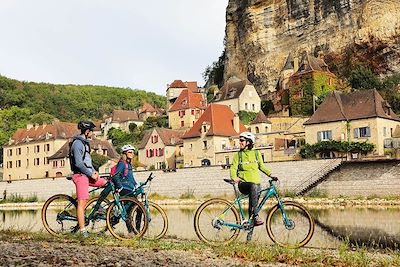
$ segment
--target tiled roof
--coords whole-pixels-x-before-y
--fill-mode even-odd
[[[295,74],[292,76],[297,76],[306,73],[314,71],[319,71],[327,73],[334,75],[329,71],[328,66],[323,60],[319,58],[315,58],[315,57],[306,53],[303,57],[300,64],[299,68]]]
[[[175,80],[167,87],[170,88],[187,88],[187,87],[183,81],[181,80]]]
[[[304,125],[316,124],[321,123],[339,121],[347,121],[359,119],[372,118],[378,117],[393,120],[400,121],[397,115],[392,111],[390,106],[375,89],[371,90],[359,91],[346,94],[338,92],[333,92],[327,96],[323,103],[318,108],[308,121],[305,122]]]
[[[256,117],[250,124],[255,124],[264,123],[271,124],[271,123],[267,118],[263,112],[264,111],[260,110]]]
[[[56,139],[67,139],[75,135],[80,133],[77,127],[77,123],[58,122],[54,122],[53,124],[34,126],[28,129],[24,128],[18,129],[11,138],[12,145],[13,145],[25,142],[28,140],[31,141],[39,141],[49,139],[55,140]]]
[[[185,82],[186,86],[188,90],[194,93],[198,92],[198,87],[197,82],[193,81],[191,82]]]
[[[144,137],[143,136],[140,146],[139,144],[139,149],[141,149],[145,148],[145,147],[148,142],[153,131],[154,130],[156,130],[161,139],[166,146],[173,146],[184,143],[183,142],[182,137],[184,135],[185,131],[179,130],[174,130],[163,128],[153,128],[155,129],[150,129],[146,131]]]
[[[233,122],[234,118],[234,114],[229,107],[225,105],[215,104],[210,104],[199,119],[195,123],[193,127],[183,136],[184,140],[186,138],[200,137],[203,124],[204,123],[210,126],[206,134],[208,136],[237,136],[240,132],[247,131],[245,127],[240,121],[239,124],[240,129],[239,133],[234,130]]]
[[[199,93],[194,93],[187,89],[184,89],[178,97],[174,103],[169,110],[170,112],[175,111],[187,109],[192,109],[196,108],[200,109],[204,109],[206,108],[206,104],[203,95]]]
[[[157,110],[150,104],[146,102],[145,102],[140,110],[140,113],[149,112],[157,112]]]
[[[253,85],[247,80],[241,80],[243,81],[235,82],[226,82],[225,84],[215,96],[213,100],[215,102],[231,99],[239,98],[242,92],[246,85]]]
[[[102,149],[100,150],[106,149],[107,151],[107,157],[111,158],[112,159],[116,159],[119,157],[113,146],[112,146],[110,142],[97,139],[94,139],[90,141],[90,144],[91,149],[92,153],[95,149]],[[70,138],[56,153],[48,158],[49,159],[60,159],[68,157],[69,149],[69,141],[73,139]]]
[[[112,121],[115,122],[135,121],[138,121],[139,119],[138,115],[136,111],[124,110],[114,110],[112,116]]]

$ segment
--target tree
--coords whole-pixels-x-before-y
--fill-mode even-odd
[[[265,100],[261,102],[261,109],[265,115],[268,115],[269,113],[274,111],[274,106],[271,100]]]
[[[92,152],[91,155],[92,162],[94,169],[98,171],[101,166],[105,164],[108,160],[108,157],[95,153],[97,152]]]
[[[30,123],[35,124],[39,124],[39,125],[52,123],[55,119],[56,118],[52,115],[44,112],[39,112],[39,113],[31,115],[30,118]]]
[[[239,117],[240,121],[244,123],[245,125],[249,125],[251,121],[252,121],[257,117],[258,113],[254,112],[240,111],[239,112]]]
[[[382,85],[380,81],[371,70],[362,66],[359,66],[352,70],[349,77],[349,81],[352,88],[357,90],[380,89]]]
[[[224,80],[223,82],[224,68],[224,63],[226,55],[226,51],[224,50],[221,55],[218,59],[217,61],[213,62],[211,66],[207,66],[205,70],[202,74],[204,80],[208,82],[206,83],[209,85],[217,85],[218,87],[222,87]]]
[[[148,117],[144,122],[142,126],[142,131],[157,127],[163,128],[167,128],[168,126],[168,118],[165,116],[161,116],[163,117]]]

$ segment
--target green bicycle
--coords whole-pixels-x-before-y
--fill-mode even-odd
[[[232,201],[216,198],[210,199],[201,204],[196,211],[194,218],[194,225],[195,231],[200,240],[210,245],[223,245],[228,244],[237,239],[241,230],[248,231],[247,240],[250,241],[254,229],[253,222],[253,218],[246,219],[243,209],[243,200],[248,199],[248,195],[240,195],[234,182],[228,178],[223,180],[232,185],[235,192],[235,199]],[[278,179],[274,177],[269,182],[269,187],[264,189],[259,192],[261,200],[257,208],[259,212],[263,207],[269,198],[275,198],[279,202],[271,208],[267,215],[266,222],[266,229],[269,236],[273,242],[283,247],[292,248],[297,248],[306,245],[312,237],[314,230],[314,221],[309,211],[302,205],[293,201],[285,201],[281,199],[275,185]]]

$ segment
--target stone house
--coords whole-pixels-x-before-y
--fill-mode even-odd
[[[246,131],[245,126],[240,121],[238,116],[234,114],[228,106],[216,104],[210,104],[200,118],[195,123],[193,127],[183,135],[184,162],[184,166],[188,167],[197,166],[206,166],[219,164],[223,163],[216,160],[216,152],[225,150],[233,146],[231,142],[234,136],[238,137],[240,132]]]
[[[254,112],[258,113],[261,109],[261,100],[255,87],[247,80],[243,80],[241,81],[227,81],[224,86],[220,89],[213,99],[214,103],[228,106],[236,115],[241,111]]]
[[[131,123],[135,123],[138,127],[143,125],[143,120],[139,119],[138,113],[136,111],[124,110],[114,110],[111,116],[106,118],[105,117],[104,123],[101,124],[103,135],[103,139],[107,139],[107,135],[110,129],[113,128],[120,129],[126,132],[129,132],[129,126]]]
[[[336,89],[336,76],[329,70],[327,65],[322,58],[316,58],[306,52],[302,59],[298,69],[294,74],[290,76],[289,81],[282,97],[282,103],[290,106],[291,113],[295,115],[308,113],[312,114],[317,102],[331,92]],[[285,66],[287,68],[291,67]],[[287,72],[291,70],[288,69]]]
[[[69,142],[73,139],[69,139],[60,149],[48,158],[49,164],[49,177],[60,177],[65,176],[71,173],[70,162],[68,157],[69,151]],[[103,156],[107,157],[111,161],[115,162],[119,157],[117,153],[114,148],[110,142],[98,139],[90,140],[91,153],[96,153]],[[103,170],[99,169],[99,173],[103,173]]]
[[[147,118],[152,117],[156,117],[165,115],[165,110],[160,108],[156,108],[154,107],[150,104],[146,102],[145,102],[141,108],[139,109],[139,113],[138,115],[140,120],[145,121]]]
[[[194,124],[200,117],[203,113],[206,108],[206,101],[204,98],[203,94],[198,93],[194,93],[187,89],[184,89],[174,103],[170,108],[168,113],[169,127],[172,129],[187,129],[191,128]]]
[[[40,178],[51,177],[52,166],[49,161],[49,157],[53,155],[57,151],[73,136],[80,133],[75,123],[56,122],[46,125],[28,125],[26,129],[18,129],[10,139],[8,143],[3,146],[4,181],[9,181]],[[60,165],[67,166],[66,162],[60,162]]]
[[[199,88],[198,87],[197,82],[193,81],[187,82],[189,81],[184,82],[181,80],[174,80],[171,84],[167,86],[166,95],[167,98],[169,102],[169,104],[168,108],[170,108],[182,92],[184,90],[188,90],[193,93],[197,93],[199,92]]]
[[[392,110],[390,106],[381,96],[377,90],[366,90],[349,93],[332,92],[319,107],[309,120],[304,123],[307,143],[314,144],[319,141],[332,140],[340,141],[361,142],[367,141],[375,145],[376,149],[373,155],[383,156],[385,153],[384,143],[386,138],[391,138],[396,128],[400,126],[400,119]]]
[[[176,159],[181,156],[182,152],[181,150],[181,146],[183,142],[182,137],[185,132],[184,131],[167,129],[163,128],[153,128],[146,131],[141,143],[138,148],[139,158],[140,163],[146,165],[148,169],[150,166],[154,166],[155,169],[161,169],[165,168],[170,169],[176,169]]]

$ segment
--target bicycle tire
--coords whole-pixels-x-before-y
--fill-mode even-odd
[[[149,212],[150,214],[148,229],[144,235],[144,238],[153,240],[157,240],[160,239],[165,236],[166,233],[168,229],[168,218],[166,212],[157,204],[151,201],[148,201]]]
[[[285,226],[283,222],[283,216],[278,204],[272,207],[267,215],[266,224],[266,228],[269,236],[274,243],[286,248],[297,248],[302,247],[309,242],[313,235],[315,226],[314,221],[309,211],[301,204],[293,201],[283,201],[284,210],[291,223],[291,226]],[[301,231],[295,231],[296,229]]]
[[[240,225],[241,222],[239,214],[235,207],[232,206],[232,203],[224,199],[215,198],[206,201],[196,210],[194,218],[194,226],[196,234],[200,240],[212,246],[225,245],[230,243],[237,239],[240,229],[238,228],[234,228],[223,225],[225,221],[231,224]],[[225,215],[222,213],[226,211]]]
[[[148,227],[148,220],[147,215],[145,209],[141,203],[137,199],[133,198],[121,198],[118,203],[116,201],[112,202],[107,210],[106,219],[108,229],[113,236],[118,239],[123,240],[130,240],[134,238],[142,237],[145,233]],[[126,218],[124,221],[121,217],[124,212],[126,214]],[[138,218],[140,223],[133,223]],[[120,208],[121,206],[123,210],[123,213]]]
[[[76,232],[78,228],[76,208],[77,208],[77,200],[68,195],[62,194],[58,194],[49,198],[44,204],[41,211],[41,218],[44,228],[51,234],[57,236]]]
[[[105,199],[100,203],[100,207],[99,208],[89,221],[88,222],[88,217],[93,210],[93,208],[96,204],[99,198],[100,197],[94,197],[88,201],[85,207],[85,222],[87,230],[91,233],[102,233],[107,231],[108,230],[106,220],[106,213],[111,201],[107,199]]]

